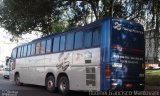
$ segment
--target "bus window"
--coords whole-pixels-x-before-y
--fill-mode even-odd
[[[18,47],[18,51],[17,56],[19,59],[21,51],[21,47]]]
[[[48,41],[47,39],[46,46],[46,53],[50,53],[51,51],[51,45],[52,43],[50,38]]]
[[[42,40],[44,41],[41,41],[41,46],[40,51],[41,49],[40,53],[42,54],[45,54],[45,52],[46,40]]]
[[[59,45],[60,37],[59,36],[54,38],[53,48],[53,52],[58,52],[59,50]]]
[[[27,57],[28,56],[30,56],[31,52],[31,45],[28,45]]]
[[[73,48],[74,37],[74,33],[69,33],[65,36],[67,36],[66,39],[67,39],[66,44],[66,50],[72,50]]]
[[[12,53],[12,57],[15,58],[17,57],[17,48],[15,49],[13,49]]]
[[[93,32],[93,37],[92,41],[93,39],[92,43],[93,41],[93,46],[98,46],[100,42],[100,38],[99,29],[95,29]]]
[[[75,42],[74,47],[75,49],[79,49],[82,48],[83,40],[83,32],[76,32],[75,35]]]
[[[19,57],[23,57],[23,52],[24,46],[22,46],[21,49],[21,56]]]
[[[61,36],[60,47],[60,51],[64,51],[65,47],[65,36],[63,36],[65,35]]]
[[[85,39],[84,37],[85,41],[84,39],[85,43],[84,41],[84,46],[87,48],[91,47],[92,33],[90,30],[89,32],[85,32]]]
[[[31,55],[34,55],[35,53],[35,43],[33,43],[31,47],[32,47],[31,50]]]
[[[40,54],[40,42],[37,42],[36,45],[36,55]]]
[[[25,45],[24,48],[23,52],[23,56],[26,56],[27,52],[27,45]]]

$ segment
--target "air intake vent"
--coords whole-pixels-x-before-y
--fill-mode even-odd
[[[86,85],[89,86],[96,86],[96,79],[95,68],[91,67],[93,68],[86,68]]]

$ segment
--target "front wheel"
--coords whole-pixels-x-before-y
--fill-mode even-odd
[[[19,86],[23,85],[22,84],[20,81],[20,77],[19,74],[16,74],[15,77],[15,84]]]
[[[64,95],[64,96],[68,94],[69,90],[69,81],[67,77],[66,76],[62,76],[62,78],[61,76],[58,82],[58,89],[60,93]]]

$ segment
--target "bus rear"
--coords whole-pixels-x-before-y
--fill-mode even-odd
[[[144,88],[144,80],[145,76],[144,74],[145,70],[144,65],[144,57],[145,51],[144,44],[144,31],[143,27],[139,24],[135,23],[122,19],[116,19],[108,20],[110,19],[106,20],[105,20],[103,25],[101,39],[101,86],[101,90],[143,90]]]

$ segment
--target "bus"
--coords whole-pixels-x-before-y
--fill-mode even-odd
[[[43,86],[50,92],[54,92],[58,89],[61,94],[68,94],[69,90],[82,91],[87,91],[94,90],[98,91],[117,90],[143,90],[144,88],[145,69],[144,64],[145,51],[144,32],[143,26],[137,23],[123,19],[113,19],[105,18],[107,19],[98,20],[87,25],[77,28],[66,31],[67,32],[58,33],[50,35],[36,39],[28,43],[15,47],[12,52],[11,57],[13,60],[13,69],[14,80],[16,85],[29,84],[33,84]]]

